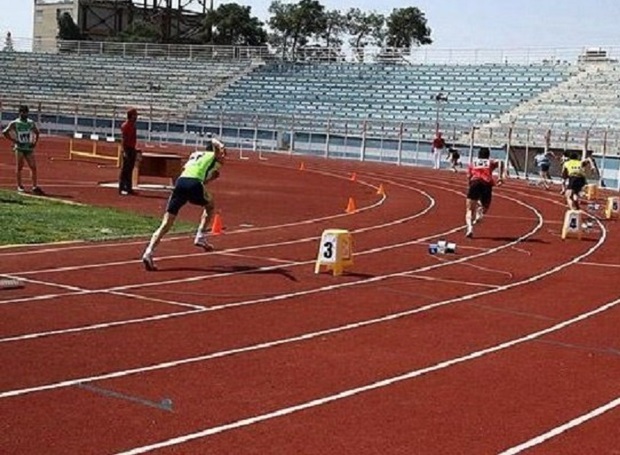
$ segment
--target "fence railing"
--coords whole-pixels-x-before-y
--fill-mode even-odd
[[[581,47],[545,47],[496,49],[474,48],[444,49],[427,46],[409,48],[399,48],[368,46],[359,48],[307,46],[296,49],[294,54],[265,46],[231,46],[135,43],[108,41],[79,41],[48,39],[13,38],[13,48],[17,51],[56,52],[69,52],[79,54],[109,54],[125,56],[200,59],[282,59],[303,62],[347,62],[370,63],[383,62],[395,64],[535,64],[569,64],[597,61],[620,61],[620,45],[606,45],[595,48]]]
[[[258,151],[295,153],[335,158],[385,162],[401,165],[430,166],[432,162],[432,143],[437,123],[387,121],[370,119],[324,118],[277,115],[262,115],[228,112],[220,109],[203,116],[192,116],[182,113],[145,111],[141,113],[137,125],[140,140],[153,143],[180,144],[201,147],[208,132],[218,136],[231,148]],[[442,123],[440,127],[449,146],[457,148],[466,163],[478,146],[489,146],[495,158],[505,160],[517,172],[532,172],[532,163],[535,153],[540,150],[550,150],[558,154],[571,150],[578,151],[591,150],[600,160],[601,178],[610,187],[620,190],[620,167],[619,138],[608,131],[586,131],[569,134],[559,130],[541,130],[517,126],[480,129],[476,125]],[[124,108],[117,106],[100,106],[76,105],[73,110],[62,109],[59,103],[37,103],[30,106],[30,115],[44,134],[73,136],[77,133],[84,137],[94,137],[107,141],[119,141],[120,127],[125,118]],[[0,100],[0,122],[5,123],[16,117],[19,103],[26,100]],[[521,159],[508,159],[516,152]]]

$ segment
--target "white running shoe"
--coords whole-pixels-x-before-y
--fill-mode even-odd
[[[153,271],[157,270],[153,260],[152,254],[150,254],[144,253],[142,257],[142,262],[144,266],[147,271]]]
[[[215,249],[213,245],[207,242],[206,238],[201,236],[197,236],[194,241],[194,245],[201,248],[206,252],[209,252],[214,250]]]
[[[476,211],[476,216],[474,221],[472,222],[475,224],[481,222],[484,216],[484,210],[482,207],[478,207]]]
[[[467,238],[472,238],[473,236],[473,226],[467,226],[466,230],[465,235]]]

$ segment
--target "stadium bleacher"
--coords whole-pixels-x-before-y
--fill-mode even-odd
[[[364,145],[371,149],[367,156],[373,158],[372,144],[378,144],[374,154],[384,160],[401,162],[401,153],[408,150],[413,154],[411,141],[416,141],[415,156],[409,162],[424,165],[424,154],[437,126],[448,132],[451,143],[468,144],[475,133],[474,142],[489,145],[499,150],[511,145],[541,145],[550,136],[553,147],[577,149],[587,146],[598,154],[619,155],[620,121],[620,65],[613,59],[569,62],[556,60],[521,63],[357,63],[345,61],[330,63],[306,61],[299,63],[257,59],[254,54],[233,51],[230,58],[184,58],[96,52],[94,47],[85,53],[0,52],[2,93],[0,119],[5,120],[14,114],[16,102],[38,106],[34,110],[51,133],[80,131],[88,134],[112,131],[128,105],[142,110],[140,128],[159,133],[160,140],[184,141],[208,129],[237,142],[261,139],[272,149],[288,148],[316,154],[329,149],[320,141],[335,141],[331,150],[354,149],[364,136]]]

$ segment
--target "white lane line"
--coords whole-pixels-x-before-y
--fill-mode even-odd
[[[99,329],[104,329],[138,323],[161,321],[166,319],[198,313],[206,311],[198,309],[200,310],[185,311],[181,312],[160,314],[148,317],[125,320],[113,322],[109,322],[94,324],[87,326],[55,330],[43,332],[12,336],[0,339],[0,343],[5,343],[17,341],[21,341],[57,335],[63,335],[82,332]]]
[[[89,241],[75,242],[82,244],[71,247],[61,248],[55,248],[52,243],[50,248],[29,251],[7,252],[1,252],[0,257],[11,256],[19,256],[39,254],[49,254],[55,252],[63,252],[80,249],[85,249],[108,248],[118,246],[122,248],[133,245],[144,245],[147,237],[143,235],[143,239],[132,242],[125,242],[119,243],[118,239],[102,242],[87,242]],[[226,231],[226,235],[260,231],[260,232],[289,227],[301,226],[351,216],[346,213],[340,213],[338,214],[275,225],[245,228]],[[359,208],[355,211],[358,213],[373,209],[383,204],[387,197],[383,195],[379,200],[367,206]],[[188,233],[183,234],[171,235],[161,241],[165,242],[170,242],[188,238]],[[344,180],[350,179],[341,175],[330,173],[316,172]],[[359,184],[372,187],[372,185],[358,180]],[[28,248],[36,245],[19,245],[20,248]],[[140,261],[127,261],[124,263],[138,262]],[[113,265],[117,265],[119,263],[112,263]]]
[[[290,294],[284,294],[274,297],[246,301],[236,302],[209,307],[207,311],[217,311],[241,306],[275,302],[308,294],[334,290],[346,286],[363,285],[375,280],[402,276],[406,276],[411,273],[420,273],[456,263],[468,261],[480,257],[492,254],[503,249],[511,247],[511,243],[504,245],[489,249],[481,253],[461,258],[455,261],[442,263],[411,270],[354,282],[326,286]],[[93,325],[22,335],[22,337],[40,337],[56,335],[62,335],[66,333],[74,333],[80,330],[88,331],[108,328],[103,322]],[[541,228],[543,221],[542,215],[533,207],[518,200],[514,200],[519,204],[533,211],[538,219],[538,225],[518,239],[512,242],[514,244],[532,235]],[[109,327],[116,327],[124,325],[143,323],[159,319],[156,315],[148,318],[112,322]],[[425,239],[420,239],[410,242],[372,249],[365,253],[369,253],[420,242]],[[21,341],[20,336],[13,336],[8,339],[0,339],[0,343],[10,341]],[[282,267],[278,266],[262,267],[256,270],[264,271]],[[249,272],[244,271],[217,275],[218,277]],[[101,292],[118,292],[123,289],[113,288]],[[183,305],[179,302],[174,302],[167,300],[172,304]],[[193,313],[180,313],[179,316],[185,316]],[[211,275],[200,279],[206,279],[214,276]],[[304,263],[312,263],[315,261],[307,261]],[[189,278],[181,281],[188,282]]]
[[[142,262],[137,259],[110,262],[59,267],[29,271],[15,272],[14,275],[25,276],[34,274],[63,272],[115,266],[120,266]],[[264,243],[235,248],[220,251],[216,251],[212,254],[233,253],[285,246],[301,243],[317,241],[321,236],[309,236],[311,237],[297,238],[292,240],[269,243]],[[423,191],[417,190],[430,200],[429,205],[422,210],[404,218],[351,231],[353,234],[381,229],[408,222],[423,216],[427,213],[434,207],[435,203],[434,199],[429,195]],[[182,254],[157,257],[158,262],[177,259],[204,256],[205,252],[198,252],[199,253]],[[266,230],[285,227],[290,225],[285,225],[272,226],[264,228]],[[307,220],[308,223],[314,223],[321,219]],[[133,243],[122,243],[124,247]],[[299,224],[306,224],[305,221]]]
[[[447,283],[463,285],[472,286],[478,287],[491,288],[495,289],[500,287],[500,285],[496,285],[484,283],[464,281],[460,280],[456,280],[444,279],[439,278],[413,274],[414,272],[411,274],[407,275],[408,277],[425,281],[429,281],[443,283]]]
[[[450,265],[457,261],[453,261],[427,266],[412,270],[358,281],[325,286],[287,294],[283,294],[273,297],[234,302],[204,308],[207,311],[219,311],[242,306],[258,304],[265,304],[315,293],[326,292],[346,286],[364,285],[377,280],[395,277],[405,277],[412,273],[423,272]],[[0,343],[11,341],[19,341],[31,338],[38,338],[48,336],[85,331],[104,329],[109,328],[103,323],[58,330],[13,336],[9,338],[0,338]],[[280,265],[260,267],[251,271],[228,272],[214,275],[197,277],[201,280],[261,272],[279,269],[292,266],[289,264],[285,266]],[[108,327],[116,327],[133,324],[149,322],[160,320],[158,315],[144,318],[110,322]],[[509,246],[500,246],[475,255],[462,258],[459,262],[473,259],[487,255],[508,247]],[[31,302],[32,298],[24,298],[4,301],[0,301],[0,304],[5,304]],[[373,249],[363,253],[369,254],[371,252],[382,251],[389,248],[403,246],[403,243],[391,246]],[[121,293],[125,287],[105,289],[100,293]],[[73,294],[62,294],[62,296],[74,295],[95,294],[100,291],[86,291]],[[182,302],[165,300],[166,303],[180,306],[187,305]],[[293,265],[302,265],[314,263],[314,260],[291,264]],[[56,294],[41,297],[37,300],[43,300],[44,297],[51,299],[60,295]],[[186,316],[195,312],[174,313],[178,316]],[[192,279],[175,280],[175,283],[186,283]],[[128,296],[138,296],[140,294],[122,293]],[[154,283],[166,285],[171,281]],[[420,242],[417,240],[406,244]],[[142,284],[139,288],[145,288]]]
[[[435,200],[427,193],[418,189],[399,184],[399,186],[416,191],[422,194],[429,200],[429,204],[425,209],[410,216],[393,221],[360,229],[352,232],[360,232],[368,230],[379,229],[413,220],[424,215],[433,208],[435,204]],[[106,263],[101,263],[90,265],[74,266],[40,270],[28,272],[21,272],[18,276],[23,276],[48,272],[63,272],[73,270],[83,270],[89,268],[106,267],[116,265],[123,265],[140,262],[135,260]],[[219,254],[240,252],[259,249],[283,246],[305,242],[318,240],[319,236],[314,236],[283,242],[269,243],[229,249],[218,252]],[[204,256],[203,252],[199,253],[169,256],[158,258],[158,261],[169,259],[184,258],[196,256]],[[82,293],[107,292],[120,288],[112,288],[95,290],[86,290],[76,287],[76,291]],[[0,300],[0,304],[7,303],[16,303],[27,302],[29,298],[20,298],[18,299]],[[433,235],[426,238],[401,244],[394,245],[395,248],[433,238]],[[216,278],[223,276],[230,276],[231,274],[217,274],[197,278],[202,279]],[[314,261],[305,261],[303,262],[289,262],[288,266],[306,265]],[[463,229],[460,227],[443,233],[435,234],[440,236]],[[54,298],[54,293],[39,297],[39,300]],[[165,284],[170,284],[178,282],[183,282],[185,280],[176,280],[162,283]],[[376,251],[382,250],[369,250],[368,253],[361,252],[356,254],[369,254]],[[271,270],[274,267],[264,267],[256,270]],[[150,284],[148,283],[133,286],[137,288]],[[155,282],[150,285],[156,285],[163,282]],[[120,290],[127,290],[127,287],[121,287]],[[234,272],[234,274],[241,273],[248,273],[246,272]],[[44,285],[46,282],[40,281]],[[51,285],[54,283],[47,283]]]
[[[66,380],[54,383],[26,388],[6,391],[0,393],[0,399],[68,387],[81,383],[85,383],[122,377],[139,373],[154,371],[231,355],[259,350],[290,343],[305,341],[315,338],[395,320],[452,304],[471,300],[534,282],[564,269],[593,253],[604,242],[605,231],[603,237],[587,251],[572,260],[556,266],[537,275],[512,283],[500,286],[499,288],[486,290],[430,304],[417,308],[363,321],[357,322],[283,339],[260,343],[255,345],[188,358],[108,373],[95,376]],[[243,303],[243,304],[279,301],[289,298],[294,295],[301,295],[315,293],[316,289],[287,295],[283,294],[275,297],[260,299]],[[411,272],[402,272],[363,280],[363,283],[381,281],[388,278],[405,276]],[[334,289],[357,285],[361,282],[352,282],[329,286],[322,289]],[[543,224],[540,213],[536,212],[539,217],[539,225]],[[427,268],[434,268],[441,265],[437,264]],[[213,306],[210,310],[218,308]]]
[[[599,267],[616,268],[620,268],[620,264],[599,263],[594,262],[583,262],[578,265],[590,266]]]
[[[603,414],[620,406],[620,397],[619,397],[587,413],[581,415],[569,421],[525,442],[501,452],[499,455],[515,455],[545,442],[573,428],[583,424]]]
[[[609,310],[620,304],[620,298],[596,309],[542,330],[478,351],[442,362],[417,370],[413,370],[401,375],[395,376],[358,387],[291,406],[206,429],[118,453],[124,455],[134,455],[149,452],[154,450],[177,445],[216,434],[248,426],[276,418],[313,408],[375,390],[385,388],[394,384],[448,368],[469,361],[475,360],[494,353],[534,340],[543,336],[560,330]],[[620,405],[620,398],[587,415],[589,419]],[[502,454],[514,454],[545,441],[536,439],[517,447],[520,449],[516,451],[507,451]],[[548,437],[552,437],[560,431],[564,427],[559,427],[551,431]],[[582,423],[586,420],[581,418],[574,421],[573,427]]]
[[[135,294],[127,293],[116,291],[110,291],[109,294],[116,295],[129,298],[131,299],[148,301],[150,302],[163,303],[168,305],[184,307],[196,310],[204,310],[208,308],[206,306],[181,302],[158,298],[150,296],[146,296]],[[0,342],[2,341],[0,338]]]

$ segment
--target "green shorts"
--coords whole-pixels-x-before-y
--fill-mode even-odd
[[[20,153],[25,156],[28,156],[33,154],[34,152],[34,148],[31,148],[15,147],[14,150],[16,154],[20,154]]]

